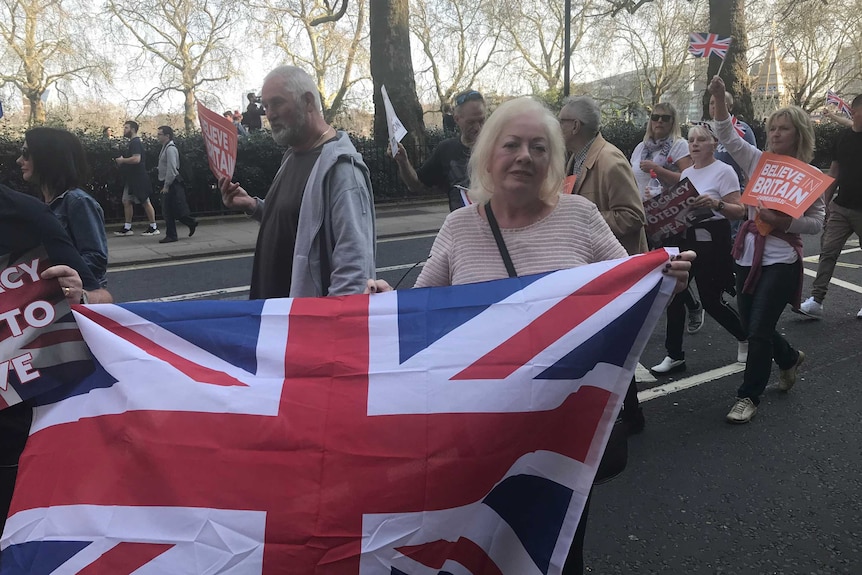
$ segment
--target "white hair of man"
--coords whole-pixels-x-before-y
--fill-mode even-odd
[[[591,97],[586,95],[567,97],[563,103],[563,108],[569,111],[573,116],[579,120],[584,127],[586,132],[592,136],[599,132],[601,120],[601,114],[599,104]]]
[[[294,66],[286,65],[282,65],[269,72],[263,82],[277,78],[283,81],[282,85],[285,92],[292,94],[297,104],[300,104],[302,96],[306,93],[310,93],[314,100],[315,106],[318,111],[322,111],[321,101],[318,88],[310,75],[302,69]]]

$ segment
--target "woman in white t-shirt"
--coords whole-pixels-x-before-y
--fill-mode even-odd
[[[776,210],[748,207],[748,219],[741,227],[734,246],[733,255],[736,261],[737,303],[748,336],[749,352],[742,383],[737,392],[737,399],[726,419],[732,423],[746,423],[755,415],[760,398],[770,378],[773,359],[780,369],[778,388],[787,392],[795,384],[798,368],[805,358],[804,353],[795,349],[776,329],[777,323],[787,303],[799,308],[803,276],[801,234],[818,234],[822,229],[825,211],[824,199],[820,195],[801,217],[795,218]],[[798,107],[790,106],[774,111],[767,120],[767,151],[809,163],[814,156],[814,131],[808,114]],[[733,128],[725,100],[725,83],[716,75],[708,87],[715,101],[716,132],[721,142],[740,167],[752,179],[762,152],[742,139]],[[768,227],[762,234],[757,228],[759,221],[761,229]]]
[[[660,103],[655,106],[648,122],[643,142],[637,145],[631,157],[631,164],[639,190],[643,196],[651,178],[650,172],[654,171],[665,189],[680,181],[680,172],[692,164],[689,154],[688,143],[682,138],[675,108],[670,103]]]
[[[718,139],[708,124],[694,125],[689,131],[688,146],[693,165],[683,170],[679,177],[688,178],[700,195],[692,205],[694,213],[706,211],[705,218],[693,224],[682,234],[665,244],[679,246],[681,250],[693,250],[699,255],[692,266],[690,278],[696,280],[701,303],[705,311],[739,341],[737,361],[745,362],[747,355],[746,335],[736,311],[724,302],[721,292],[731,290],[734,285],[733,262],[731,255],[731,229],[727,217],[741,219],[745,211],[740,201],[739,181],[732,167],[715,159],[714,154]],[[665,345],[668,354],[661,363],[650,368],[658,374],[685,369],[685,359],[682,345],[686,318],[685,300],[679,295],[674,297],[667,310],[666,336]]]

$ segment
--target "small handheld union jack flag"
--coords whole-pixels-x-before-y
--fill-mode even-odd
[[[837,93],[830,89],[826,93],[826,105],[832,104],[837,106],[839,112],[849,117],[851,116],[851,108],[846,101],[841,98]]]
[[[721,38],[716,34],[712,33],[690,33],[690,37],[689,52],[696,57],[704,57],[708,58],[713,54],[724,60],[732,39],[731,37]]]
[[[733,127],[737,134],[743,139],[745,135],[745,130],[738,120],[735,116],[731,115],[731,119]]]

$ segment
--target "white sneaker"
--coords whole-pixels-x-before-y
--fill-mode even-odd
[[[757,407],[750,398],[738,398],[730,411],[726,416],[726,420],[731,423],[736,423],[741,424],[749,422],[753,418],[757,411]]]
[[[800,306],[800,311],[802,314],[812,318],[819,319],[823,313],[823,304],[816,302],[812,296],[805,300]]]
[[[737,362],[742,363],[747,363],[748,351],[749,346],[747,341],[738,342],[738,347]]]
[[[856,317],[860,319],[862,319],[862,309],[861,307],[858,313],[857,311]]]
[[[662,374],[685,370],[685,360],[676,360],[666,356],[661,363],[650,368],[653,372]]]

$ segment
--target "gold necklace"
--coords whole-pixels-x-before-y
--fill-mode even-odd
[[[327,125],[327,126],[315,142],[309,149],[314,149],[323,142],[324,137],[328,134],[331,128],[331,127]]]

